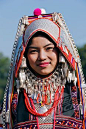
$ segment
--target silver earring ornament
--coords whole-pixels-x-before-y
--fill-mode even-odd
[[[68,73],[67,80],[70,84],[72,80],[75,86],[76,86],[77,81],[77,77],[75,75],[75,71],[70,72],[69,70]]]
[[[23,56],[22,61],[19,71],[19,82],[17,79],[17,83],[16,81],[18,89],[21,88],[27,89],[26,88],[26,76],[24,68],[26,68],[27,67],[26,62],[26,58],[24,57]],[[20,85],[20,86],[19,87],[19,85]],[[19,90],[18,91],[19,93]]]
[[[77,81],[77,77],[75,75],[75,71],[73,69],[72,76],[72,80],[75,86],[76,86]]]
[[[69,70],[68,73],[67,80],[70,84],[72,79],[72,74]]]
[[[26,87],[25,81],[26,83],[26,75],[24,69],[20,69],[19,74],[20,87],[21,88],[25,88],[26,90],[25,86]]]
[[[67,66],[67,62],[65,61],[65,57],[63,56],[62,53],[59,53],[59,63],[62,63],[64,66],[63,70],[65,71],[63,72],[67,76],[67,80],[69,82],[73,81],[75,86],[76,85],[77,79],[75,75],[75,71],[72,72],[68,71],[68,66]],[[68,71],[68,72],[67,72]]]
[[[26,59],[23,55],[22,62],[20,68],[26,68],[27,67],[26,60]]]
[[[63,55],[60,53],[59,54],[59,63],[65,63],[65,59]]]

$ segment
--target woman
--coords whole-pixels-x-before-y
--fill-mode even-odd
[[[26,129],[54,129],[73,128],[80,129],[85,128],[85,108],[81,106],[83,104],[85,105],[82,91],[84,90],[81,87],[81,82],[85,87],[83,75],[81,69],[79,56],[76,48],[70,35],[67,30],[67,28],[62,17],[60,13],[46,14],[42,14],[40,9],[36,9],[34,12],[35,16],[31,17],[25,17],[21,19],[22,21],[18,33],[17,39],[14,44],[13,56],[12,58],[10,74],[10,78],[7,85],[6,90],[4,97],[3,112],[3,128],[10,128],[19,129],[17,128]],[[81,112],[83,108],[83,113]],[[78,60],[75,59],[78,58]]]

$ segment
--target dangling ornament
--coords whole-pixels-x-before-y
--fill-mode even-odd
[[[65,59],[63,55],[60,53],[59,54],[59,63],[65,63]]]
[[[26,60],[26,59],[23,55],[22,62],[20,68],[26,68],[27,67]]]

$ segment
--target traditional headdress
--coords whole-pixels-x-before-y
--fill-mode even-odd
[[[17,78],[19,69],[21,66],[23,58],[24,53],[29,40],[36,32],[41,31],[45,33],[55,42],[61,53],[60,52],[59,62],[63,62],[64,63],[66,59],[72,69],[72,71],[75,71],[77,75],[77,79],[78,85],[80,91],[81,107],[83,109],[83,124],[86,121],[86,87],[83,74],[82,69],[81,63],[78,51],[76,47],[73,39],[69,31],[61,14],[60,13],[42,14],[46,12],[43,10],[37,9],[34,11],[34,15],[36,16],[25,16],[20,19],[18,26],[17,34],[16,35],[12,53],[11,64],[9,72],[9,76],[7,82],[6,88],[4,96],[3,109],[3,128],[5,129],[5,127],[9,125],[9,128],[11,128],[10,120],[11,118],[10,108],[11,106],[13,92],[14,82],[14,78]],[[72,73],[69,72],[68,75],[68,79],[71,80],[72,78]],[[84,124],[82,125],[84,125],[84,129],[85,129],[86,125]],[[76,82],[75,78],[72,79]],[[25,64],[23,64],[23,67],[25,67]]]

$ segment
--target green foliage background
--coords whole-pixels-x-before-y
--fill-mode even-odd
[[[3,97],[4,91],[6,84],[8,73],[10,64],[10,60],[7,56],[6,58],[1,52],[0,54],[0,105],[3,101]],[[86,43],[83,47],[79,48],[78,49],[80,56],[82,64],[83,71],[85,78],[86,81]]]
[[[80,55],[82,66],[85,79],[86,81],[86,43],[83,47],[79,48],[78,49]]]
[[[6,84],[8,73],[10,64],[10,60],[7,56],[6,58],[1,52],[0,55],[0,105],[2,103],[4,91]]]

